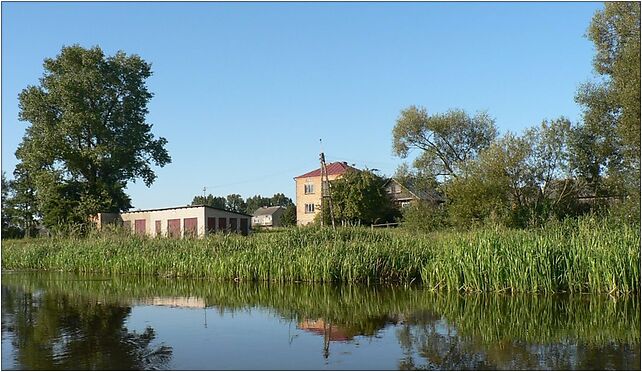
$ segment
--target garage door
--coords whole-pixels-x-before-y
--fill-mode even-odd
[[[140,219],[134,221],[135,229],[135,233],[139,235],[144,235],[146,231],[146,220],[142,219]]]
[[[183,220],[184,226],[184,236],[187,237],[193,237],[197,236],[197,218],[186,218]]]
[[[171,237],[179,237],[181,236],[180,231],[180,219],[169,219],[167,222],[167,226],[168,236]]]
[[[240,227],[242,235],[248,235],[249,231],[248,226],[248,219],[246,218],[241,218],[240,221]]]

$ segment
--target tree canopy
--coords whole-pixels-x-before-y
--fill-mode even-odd
[[[385,180],[373,172],[368,170],[361,171],[349,170],[340,178],[330,181],[331,192],[335,221],[350,224],[369,224],[393,220],[396,215],[395,210],[389,197],[387,196],[383,187]],[[328,208],[324,202],[320,214],[326,223],[331,223]]]
[[[497,131],[493,120],[486,112],[481,112],[472,117],[462,110],[450,110],[444,114],[428,115],[426,108],[411,106],[402,110],[393,130],[393,152],[404,159],[412,149],[422,150],[414,164],[418,168],[422,168],[434,176],[456,177],[461,175],[462,165],[468,161],[476,158],[479,152],[490,145],[497,135]]]
[[[100,212],[113,212],[126,210],[132,206],[124,189],[128,182],[141,178],[148,187],[157,178],[151,166],[164,166],[172,161],[165,147],[167,141],[164,137],[155,138],[151,131],[153,126],[146,122],[147,106],[152,96],[144,81],[152,74],[151,65],[136,55],[128,55],[121,51],[107,57],[99,47],[85,48],[75,45],[63,48],[58,56],[44,60],[44,73],[38,86],[28,86],[19,95],[19,119],[30,123],[16,153],[22,167],[32,178],[40,208],[47,225],[69,222],[84,222],[88,216]]]

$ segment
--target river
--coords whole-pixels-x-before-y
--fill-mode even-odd
[[[529,295],[434,293],[418,286],[338,286],[311,284],[242,283],[199,280],[83,275],[35,272],[2,272],[2,369],[50,370],[59,369],[129,370],[133,369],[224,370],[352,370],[438,369],[443,370],[495,369],[581,370],[640,370],[640,296],[578,295]]]

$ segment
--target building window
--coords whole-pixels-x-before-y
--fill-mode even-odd
[[[315,205],[313,204],[305,204],[305,214],[314,213],[315,209]]]
[[[396,194],[401,193],[401,187],[397,184],[392,182],[388,188],[388,193],[391,194]]]
[[[314,184],[310,183],[304,185],[304,194],[314,194]]]

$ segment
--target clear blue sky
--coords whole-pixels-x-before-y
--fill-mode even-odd
[[[576,122],[581,113],[573,98],[578,85],[592,77],[593,46],[584,36],[592,16],[602,3],[187,3],[6,3],[2,4],[2,169],[10,176],[16,163],[14,153],[28,123],[18,121],[18,93],[28,85],[38,84],[44,58],[56,56],[63,45],[101,46],[108,55],[120,50],[137,54],[152,64],[154,74],[147,83],[155,95],[148,108],[154,134],[167,138],[172,163],[157,171],[157,180],[148,190],[141,181],[127,187],[136,209],[185,205],[207,185],[207,192],[222,196],[232,193],[269,196],[280,191],[295,199],[294,177],[318,167],[319,137],[329,161],[344,160],[359,167],[377,168],[389,176],[402,161],[391,153],[391,131],[401,109],[413,104],[425,106],[431,114],[459,107],[472,113],[485,109],[495,118],[500,131],[518,132],[545,119],[563,115]]]

